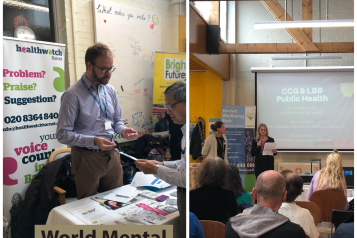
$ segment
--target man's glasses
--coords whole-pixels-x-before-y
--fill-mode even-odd
[[[114,66],[110,68],[103,67],[103,68],[100,67],[92,63],[92,65],[93,65],[100,69],[103,74],[106,74],[109,70],[109,73],[113,73],[114,72],[116,68]]]
[[[179,101],[171,105],[167,105],[165,104],[164,106],[166,110],[168,110],[172,111],[173,107],[177,104],[182,102],[185,100],[180,100],[182,101]]]

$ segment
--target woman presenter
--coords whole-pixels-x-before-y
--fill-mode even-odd
[[[269,137],[268,129],[266,125],[262,123],[260,123],[257,129],[255,141],[254,139],[252,143],[251,155],[256,157],[255,158],[255,174],[256,178],[263,172],[267,170],[274,170],[274,158],[273,156],[269,155],[263,155],[263,151],[264,149],[265,143],[270,142],[274,142],[273,138]],[[274,156],[277,154],[277,150],[273,149]]]
[[[203,160],[204,158],[209,157],[213,158],[218,157],[222,158],[226,163],[228,163],[227,158],[227,138],[224,134],[226,129],[224,123],[220,121],[216,122],[210,126],[214,133],[209,136],[205,141],[204,148],[203,146],[202,150]]]

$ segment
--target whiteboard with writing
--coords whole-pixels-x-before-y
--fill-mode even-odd
[[[140,135],[152,133],[153,93],[154,57],[154,51],[161,51],[161,18],[160,14],[111,2],[100,0],[94,0],[95,29],[96,41],[106,44],[111,48],[115,55],[114,60],[114,65],[116,69],[111,78],[109,83],[116,89],[122,110],[122,118],[127,126],[135,129]],[[127,141],[116,134],[116,141],[122,142]]]

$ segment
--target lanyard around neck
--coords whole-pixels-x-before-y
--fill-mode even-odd
[[[98,99],[88,87],[83,78],[83,77],[82,75],[81,80],[83,84],[86,88],[89,93],[90,93],[97,103],[103,112],[106,116],[107,119],[107,102],[106,93],[105,86],[102,84],[103,89],[105,98],[105,112],[99,100]]]

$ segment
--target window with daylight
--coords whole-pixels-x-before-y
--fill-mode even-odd
[[[16,28],[20,26],[24,26],[30,28],[33,32],[35,34],[36,40],[40,41],[55,42],[54,19],[52,9],[53,7],[52,0],[24,0],[20,1],[12,0],[3,0],[3,36],[11,37],[15,37],[14,34]]]

